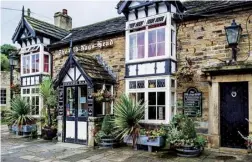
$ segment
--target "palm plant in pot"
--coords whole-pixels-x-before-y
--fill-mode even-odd
[[[55,113],[55,109],[57,102],[57,95],[56,91],[53,87],[53,81],[50,79],[45,79],[40,85],[40,94],[42,97],[44,102],[44,107],[41,113],[45,120],[44,119],[44,123],[42,127],[42,137],[45,139],[50,140],[56,137],[57,131],[57,127],[54,117],[55,119],[55,115],[56,114],[52,114],[53,111]]]
[[[36,128],[35,121],[35,120],[30,114],[31,110],[29,104],[19,96],[16,96],[11,102],[11,108],[13,108],[6,112],[6,119],[8,123],[8,125],[12,125],[12,130],[18,134],[20,134],[23,132],[31,132],[31,130],[29,131],[27,130],[31,128],[32,129]]]
[[[206,140],[203,136],[197,135],[194,122],[189,118],[182,114],[178,114],[180,115],[175,115],[172,120],[169,127],[169,132],[167,135],[167,142],[170,144],[171,148],[175,149],[177,153],[177,155],[187,157],[192,157],[199,156],[204,149],[205,143],[206,145]]]
[[[145,104],[141,103],[143,102],[141,101],[136,102],[128,96],[124,94],[123,94],[115,104],[114,109],[114,117],[113,121],[115,128],[117,136],[117,138],[121,138],[122,139],[127,136],[132,138],[133,140],[133,146],[135,149],[137,139],[140,133],[140,127],[139,122],[142,118],[143,120],[144,114]]]

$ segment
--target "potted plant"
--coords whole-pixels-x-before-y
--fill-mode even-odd
[[[184,115],[180,114],[179,115],[175,115],[172,120],[169,127],[169,132],[167,135],[167,141],[171,146],[171,148],[175,149],[177,153],[178,156],[188,157],[192,157],[199,156],[204,149],[206,142],[205,138],[196,134],[195,124],[194,123],[191,119]]]
[[[115,102],[114,111],[114,115],[113,122],[115,130],[115,133],[118,135],[115,137],[122,139],[127,136],[132,138],[133,148],[135,148],[136,144],[137,137],[139,136],[140,127],[139,122],[144,116],[144,114],[145,104],[142,104],[142,101],[135,102],[134,100],[133,100],[128,96],[124,94],[123,95],[122,94],[116,103]]]
[[[110,115],[106,115],[103,120],[101,128],[95,135],[95,139],[96,143],[98,143],[100,146],[105,147],[114,147],[117,143],[116,138],[115,140],[115,135],[113,127],[115,126],[113,126],[112,117]]]
[[[109,91],[106,89],[101,89],[103,90],[98,90],[97,93],[93,93],[92,96],[96,98],[94,99],[99,102],[111,102],[114,98],[110,91]]]
[[[31,130],[29,130],[30,126],[32,128],[36,128],[35,119],[30,116],[30,107],[28,103],[21,98],[21,97],[18,96],[12,100],[11,103],[11,110],[8,111],[6,115],[7,115],[6,119],[9,124],[12,124],[12,130],[17,134],[21,134],[22,132],[27,133],[31,133]]]
[[[40,85],[40,95],[42,96],[44,103],[44,107],[41,113],[44,119],[44,122],[42,126],[42,135],[43,139],[50,140],[52,140],[55,136],[56,138],[57,130],[57,124],[55,114],[56,116],[55,108],[57,104],[57,98],[56,91],[53,87],[53,83],[51,79],[45,79]],[[54,112],[53,114],[51,113]]]

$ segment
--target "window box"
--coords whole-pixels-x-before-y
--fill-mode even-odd
[[[137,139],[137,145],[143,145],[148,146],[148,151],[151,152],[152,152],[152,147],[164,147],[165,145],[165,138],[161,136],[160,136],[153,138],[149,139],[151,138],[145,135],[140,135]],[[125,136],[123,141],[128,144],[133,144],[133,141],[131,136]]]
[[[31,133],[32,131],[36,131],[37,129],[37,125],[35,124],[31,124],[33,125],[23,125],[22,127],[22,131],[25,133]]]

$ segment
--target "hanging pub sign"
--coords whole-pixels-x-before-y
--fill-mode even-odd
[[[115,44],[114,43],[112,39],[108,39],[110,40],[100,41],[98,41],[94,43],[88,44],[78,45],[73,47],[73,51],[76,52],[85,52],[97,49],[99,49],[111,47]],[[70,48],[65,48],[67,49],[58,50],[56,53],[60,55],[64,55],[69,54],[70,50]]]
[[[202,93],[197,90],[197,88],[193,87],[189,88],[188,88],[186,92],[183,93],[183,100],[184,114],[190,117],[202,116]]]

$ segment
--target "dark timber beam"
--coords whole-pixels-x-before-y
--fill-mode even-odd
[[[148,16],[148,6],[145,6],[144,9],[146,16],[147,18]]]
[[[138,10],[136,8],[134,11],[136,18],[137,20],[138,18]]]
[[[159,7],[158,3],[155,3],[155,6],[156,14],[160,13],[159,12],[158,6]]]

